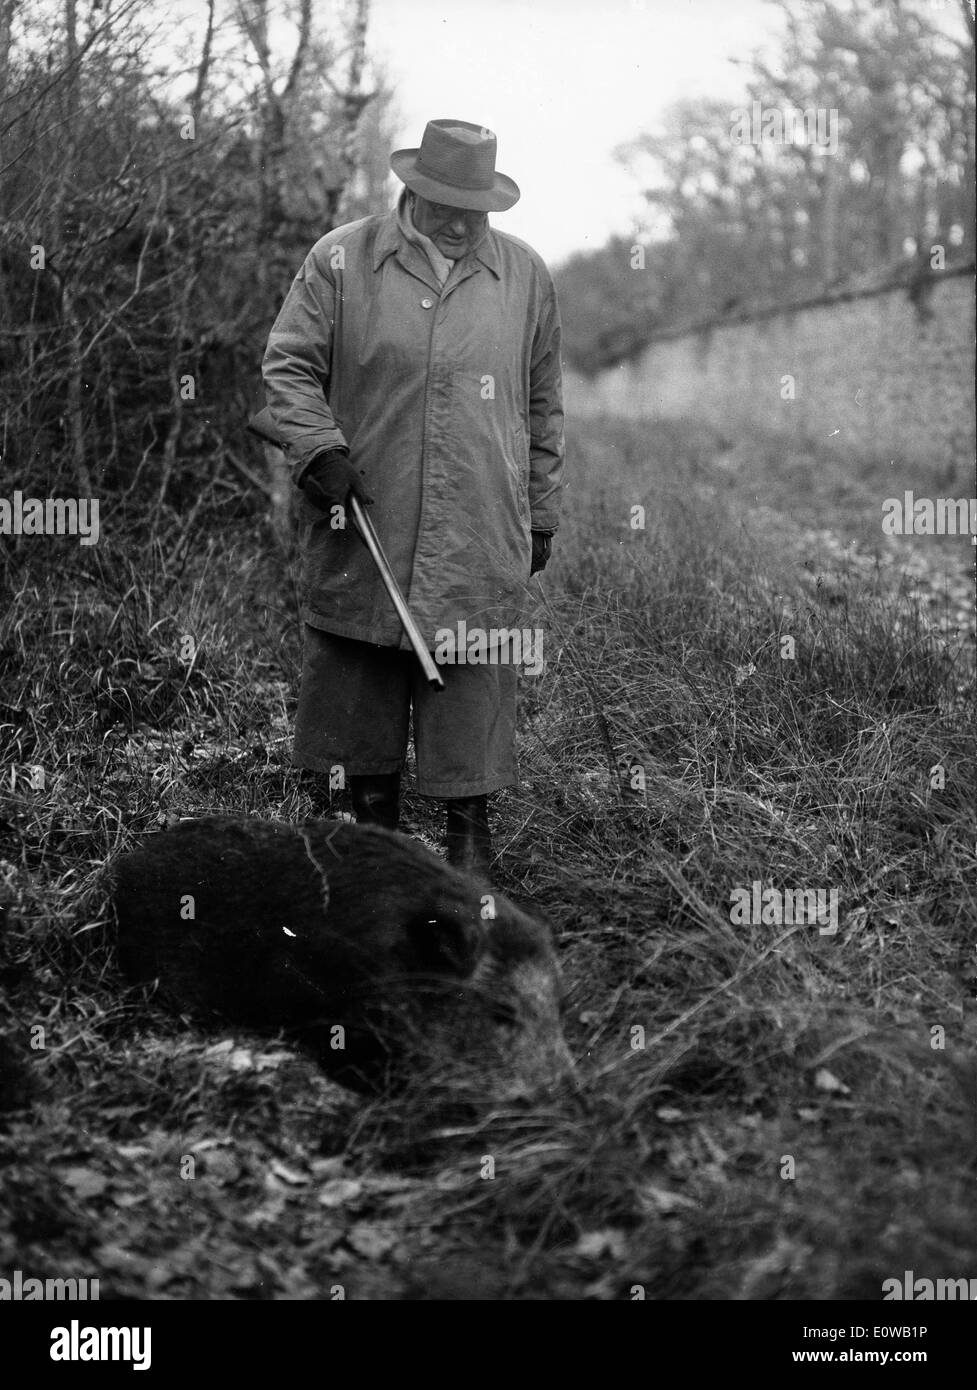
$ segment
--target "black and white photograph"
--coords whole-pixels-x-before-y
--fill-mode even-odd
[[[975,20],[967,0],[0,0],[0,1317],[40,1368],[64,1362],[182,1374],[202,1303],[638,1302],[668,1305],[626,1321],[724,1360],[735,1306],[762,1304],[787,1332],[774,1365],[940,1363],[933,1344],[977,1296],[977,701],[975,697]],[[317,1313],[305,1353],[340,1323]],[[256,1309],[251,1336],[285,1326]]]

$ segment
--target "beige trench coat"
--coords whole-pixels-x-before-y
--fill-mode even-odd
[[[531,555],[530,529],[557,530],[563,482],[564,455],[559,316],[552,280],[541,258],[524,243],[491,227],[478,247],[454,265],[442,291],[423,250],[403,237],[395,211],[336,228],[315,244],[299,271],[271,332],[262,366],[267,400],[296,471],[319,451],[346,443],[375,500],[370,515],[421,631],[433,650],[438,628],[516,626],[522,620]],[[301,497],[302,617],[315,628],[382,645],[408,646],[365,548],[352,531],[333,529],[330,520]]]

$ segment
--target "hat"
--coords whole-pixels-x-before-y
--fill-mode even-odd
[[[391,168],[410,190],[431,201],[475,211],[503,211],[514,205],[520,196],[520,190],[513,180],[495,171],[497,141],[493,132],[469,122],[449,119],[428,121],[420,147],[395,151],[390,158]]]

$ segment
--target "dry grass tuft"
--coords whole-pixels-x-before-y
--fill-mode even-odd
[[[975,809],[972,649],[952,634],[968,557],[870,555],[873,507],[897,487],[881,465],[846,475],[841,512],[838,464],[768,442],[731,457],[702,431],[601,422],[576,431],[569,522],[559,538],[538,619],[545,632],[545,674],[522,682],[522,787],[498,800],[502,888],[555,923],[568,994],[567,1036],[578,1063],[576,1084],[533,1105],[487,1106],[455,1072],[420,1078],[411,1093],[365,1103],[331,1086],[304,1057],[251,1038],[202,1035],[123,991],[114,966],[100,868],[138,833],[175,816],[222,811],[288,818],[310,815],[309,791],[287,763],[300,648],[293,589],[270,534],[258,520],[215,504],[145,525],[117,510],[96,551],[24,537],[3,553],[0,834],[0,1103],[0,1268],[101,1278],[104,1296],[179,1297],[358,1297],[628,1298],[636,1284],[651,1298],[879,1298],[884,1277],[972,1275],[972,1024]],[[837,929],[731,921],[730,893],[753,884],[837,892]],[[408,797],[409,823],[434,840],[441,830],[428,804]],[[646,530],[628,528],[633,504],[647,507]],[[922,584],[938,560],[952,580]]]

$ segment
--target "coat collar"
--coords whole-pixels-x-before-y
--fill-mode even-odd
[[[376,272],[385,259],[395,253],[402,262],[414,251],[418,250],[407,241],[398,227],[396,207],[382,218],[374,243],[373,256],[373,268]],[[490,226],[481,243],[462,260],[477,260],[492,272],[497,279],[501,279],[501,264],[495,233]],[[422,257],[426,266],[426,257]]]

